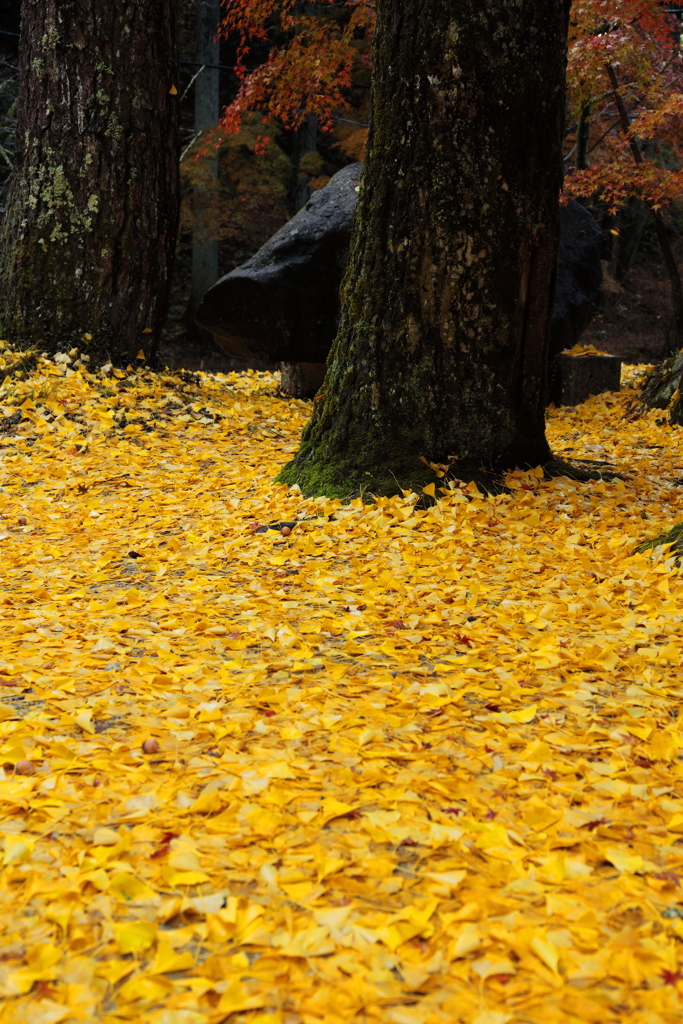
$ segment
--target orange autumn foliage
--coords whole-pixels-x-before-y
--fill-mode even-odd
[[[571,10],[567,79],[569,99],[574,121],[579,122],[581,109],[589,112],[590,167],[573,167],[569,151],[565,197],[586,197],[596,194],[613,210],[631,196],[641,198],[656,209],[683,195],[683,62],[679,42],[680,23],[675,10],[658,0],[574,0]],[[307,114],[314,115],[323,129],[331,130],[337,112],[348,106],[354,66],[360,61],[369,66],[369,52],[359,53],[358,38],[371,39],[376,11],[370,0],[323,0],[316,5],[293,0],[228,0],[220,34],[237,41],[237,73],[240,80],[238,95],[223,113],[218,133],[237,133],[245,119],[256,112],[275,118],[286,128],[299,128]],[[607,65],[614,67],[622,97],[632,119],[629,137],[638,140],[647,157],[637,168],[616,111],[613,88],[606,72]],[[255,42],[271,44],[267,60],[253,69],[249,66]],[[258,136],[254,147],[260,153],[268,137]]]
[[[329,131],[334,127],[335,111],[348,106],[353,70],[359,59],[358,38],[371,33],[375,18],[374,5],[368,0],[321,0],[320,4],[310,5],[292,0],[229,0],[221,27],[221,35],[237,39],[237,73],[240,83],[238,95],[225,110],[219,124],[219,133],[238,133],[244,119],[255,112],[263,112],[264,122],[273,116],[286,128],[295,129],[301,126],[307,114],[315,115],[321,127]],[[253,69],[247,67],[254,41],[269,42],[272,47],[266,61]],[[261,150],[267,141],[265,137],[256,142]]]
[[[573,167],[565,182],[565,195],[588,197],[596,193],[614,211],[631,196],[642,199],[655,209],[683,196],[683,60],[680,47],[680,20],[661,0],[574,0],[571,11],[567,80],[572,116],[576,123],[586,116],[590,167]],[[625,133],[616,108],[614,88],[609,76],[610,67],[618,80],[619,93],[632,121]],[[636,140],[645,160],[638,166],[634,161],[630,140]],[[569,166],[579,139],[566,160]]]

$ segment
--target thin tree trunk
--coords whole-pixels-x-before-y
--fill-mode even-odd
[[[387,493],[424,484],[433,474],[420,459],[456,464],[458,476],[485,467],[535,466],[551,458],[544,430],[547,352],[554,297],[559,226],[568,0],[402,0],[377,0],[378,21],[373,60],[373,112],[368,153],[343,296],[342,320],[313,418],[305,430],[300,451],[278,478],[314,494],[344,495],[365,490]]]
[[[218,280],[218,240],[210,236],[209,216],[199,217],[192,234],[192,293],[191,297],[192,317],[202,301],[205,293]],[[219,65],[219,42],[215,39],[220,18],[220,0],[200,0],[197,13],[197,62],[209,65]],[[195,130],[208,129],[219,123],[219,71],[207,66],[196,79],[195,86]],[[212,155],[205,158],[209,174],[215,181],[218,177],[218,156],[215,149]],[[199,189],[198,204],[201,208],[201,189]]]
[[[317,148],[318,132],[317,118],[309,113],[301,126],[294,132],[290,154],[292,165],[292,175],[290,189],[290,197],[291,207],[295,213],[302,209],[311,197],[312,191],[308,186],[308,177],[300,172],[300,163],[307,153],[315,152]],[[315,10],[315,5],[305,0],[297,0],[294,6],[294,15],[300,15],[311,9]]]
[[[291,152],[292,167],[291,198],[291,205],[295,213],[304,207],[311,197],[312,191],[307,183],[309,179],[305,172],[302,173],[300,166],[303,158],[309,153],[317,151],[317,118],[309,113],[300,128],[295,131]]]
[[[22,11],[17,153],[1,240],[0,271],[3,305],[0,326],[8,340],[54,352],[77,346],[99,361],[109,358],[126,364],[142,349],[147,359],[154,360],[167,309],[178,218],[177,0],[123,0],[117,3],[94,3],[90,0],[24,0]]]
[[[587,169],[589,165],[588,156],[589,134],[590,125],[591,105],[590,101],[582,101],[580,109],[579,120],[577,128],[576,159],[576,168],[579,170]]]
[[[683,347],[683,290],[679,270],[667,236],[665,225],[660,212],[650,206],[654,220],[655,230],[667,270],[670,282],[674,321],[674,335],[671,351],[675,351]],[[623,133],[628,140],[632,155],[636,164],[641,165],[644,161],[637,141],[628,134],[630,126],[629,116],[620,93],[617,77],[612,64],[606,64],[606,69],[613,91],[615,99]]]

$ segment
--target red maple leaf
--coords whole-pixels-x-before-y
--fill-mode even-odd
[[[165,855],[170,850],[170,841],[178,837],[176,833],[168,831],[164,833],[161,838],[159,846],[155,852],[151,854],[150,859],[157,859]]]
[[[603,817],[586,823],[580,827],[589,830],[587,831],[592,831],[601,825],[609,825],[610,821]]]
[[[661,976],[665,984],[674,985],[683,978],[683,974],[680,970],[672,971],[664,968],[661,972]]]
[[[653,873],[651,877],[658,880],[667,881],[678,887],[683,879],[683,876],[673,869],[667,869],[657,873]]]

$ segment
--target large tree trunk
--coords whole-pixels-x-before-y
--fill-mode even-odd
[[[4,338],[53,352],[77,346],[99,361],[109,358],[125,363],[135,358],[140,349],[153,361],[166,314],[178,218],[177,0],[123,0],[117,3],[94,3],[90,0],[23,0],[20,47],[20,90],[16,159],[0,245],[1,327]]]
[[[558,240],[568,0],[377,0],[378,21],[373,62],[373,113],[369,148],[343,296],[342,320],[326,378],[298,454],[279,479],[300,484],[306,493],[344,495],[361,490],[387,493],[426,482],[429,472],[419,458],[443,463],[461,460],[457,473],[543,463],[551,457],[544,431],[546,359],[554,296]]]

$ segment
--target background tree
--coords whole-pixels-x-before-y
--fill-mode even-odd
[[[564,186],[567,195],[601,202],[614,214],[640,201],[649,208],[669,279],[673,310],[673,329],[669,344],[672,352],[683,346],[683,292],[679,270],[670,243],[663,214],[683,196],[683,63],[680,46],[680,23],[675,12],[656,0],[574,0],[571,11],[568,70],[568,90],[576,131],[568,162],[575,156]]]
[[[227,0],[221,33],[235,48],[237,91],[223,112],[215,139],[222,139],[241,132],[245,122],[254,123],[254,115],[260,115],[264,124],[277,125],[284,137],[280,136],[293,165],[289,199],[293,213],[304,207],[314,189],[322,187],[345,162],[362,159],[367,138],[367,118],[369,111],[369,54],[375,17],[374,3],[368,0]],[[256,141],[256,152],[261,152],[272,134],[264,128]]]
[[[218,123],[220,113],[219,98],[219,80],[217,69],[220,64],[220,49],[217,37],[220,20],[220,0],[199,0],[197,8],[197,60],[203,65],[197,73],[194,88],[195,129],[199,132],[206,132]],[[218,280],[218,241],[198,220],[193,231],[192,248],[192,286],[190,306],[190,314],[192,318],[205,293]],[[218,154],[214,152],[205,158],[205,169],[214,180],[218,178]]]
[[[551,456],[544,432],[545,370],[554,295],[559,222],[568,4],[565,0],[492,0],[484,6],[477,0],[407,0],[401,5],[379,0],[373,62],[373,111],[368,153],[343,297],[341,325],[312,420],[306,428],[299,453],[279,476],[284,482],[299,482],[306,493],[344,495],[364,489],[385,494],[425,482],[432,473],[423,463],[457,464],[456,474],[549,462]]]
[[[314,117],[324,130],[331,130],[335,122],[336,111],[349,105],[354,70],[362,56],[363,40],[371,35],[375,20],[375,4],[369,0],[325,0],[314,4],[301,0],[228,0],[222,26],[223,35],[236,40],[236,71],[240,86],[234,99],[226,108],[219,124],[224,133],[238,133],[244,118],[258,111],[264,113],[264,120],[274,116],[286,129],[300,129]],[[254,45],[259,42],[270,43],[267,59],[255,67],[249,65]]]
[[[16,157],[0,244],[0,279],[2,287],[1,332],[12,341],[54,351],[87,344],[94,357],[128,362],[141,350],[152,360],[166,315],[178,216],[178,163],[176,38],[177,0],[128,0],[114,5],[81,0],[65,5],[58,0],[23,0],[20,48],[21,90],[19,100]]]

